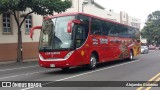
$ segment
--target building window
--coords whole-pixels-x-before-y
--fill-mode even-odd
[[[27,17],[25,21],[26,25],[26,28],[25,33],[28,34],[29,34],[30,29],[32,26],[32,16],[30,15],[28,16]]]
[[[3,16],[3,33],[6,34],[11,34],[11,25],[10,18],[11,18],[9,13],[5,13],[1,16]]]

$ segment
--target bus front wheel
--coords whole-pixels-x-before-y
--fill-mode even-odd
[[[91,70],[96,68],[97,63],[97,59],[95,55],[96,54],[92,54],[90,58],[90,64],[88,66],[89,70],[90,68]]]

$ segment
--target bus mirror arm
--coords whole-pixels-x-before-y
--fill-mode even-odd
[[[34,30],[36,29],[40,29],[41,31],[42,27],[43,26],[34,26],[36,27],[32,27],[30,30],[30,38],[32,39],[33,38]]]
[[[71,20],[68,24],[67,28],[67,32],[70,33],[71,33],[72,29],[72,22]]]

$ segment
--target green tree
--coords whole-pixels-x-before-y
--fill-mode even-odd
[[[60,13],[65,11],[66,9],[71,7],[71,2],[67,0],[62,0],[64,1],[60,0],[0,0],[0,14],[7,13],[11,13],[9,14],[13,15],[17,25],[18,29],[18,40],[17,49],[18,47],[17,54],[17,62],[21,62],[23,58],[22,51],[21,52],[22,46],[22,39],[21,28],[24,22],[28,15],[29,15],[33,13],[37,14],[38,15],[52,15],[54,11],[55,12]],[[31,9],[30,10],[28,13],[21,15],[19,15],[19,12],[23,12],[27,10],[27,9]],[[22,20],[20,23],[19,16],[20,16]]]
[[[144,27],[141,32],[142,38],[147,38],[148,39],[148,43],[151,44],[154,42],[156,44],[160,44],[160,11],[154,11],[156,12],[152,12],[152,13],[148,15],[147,22],[146,22]]]

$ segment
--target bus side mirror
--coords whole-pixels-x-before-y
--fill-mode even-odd
[[[32,38],[34,33],[32,32],[36,29],[42,29],[42,26],[34,26],[36,27],[32,27],[30,30],[30,38]]]
[[[79,20],[71,20],[68,24],[67,28],[67,32],[70,33],[72,32],[72,24],[81,24],[81,21]]]

